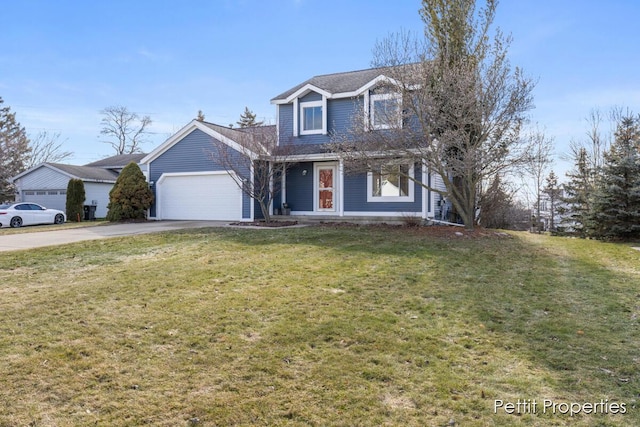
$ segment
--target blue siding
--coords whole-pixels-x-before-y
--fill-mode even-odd
[[[329,133],[346,133],[352,126],[352,120],[357,119],[364,120],[361,118],[354,117],[356,113],[358,114],[362,112],[363,97],[353,98],[330,100],[328,104],[328,123]]]
[[[313,211],[313,162],[302,162],[292,166],[287,170],[286,179],[286,200],[290,208],[295,211]],[[303,170],[307,170],[306,175],[303,175]]]
[[[295,143],[293,136],[293,104],[286,104],[284,105],[278,105],[278,116],[279,144],[284,145],[292,143]]]
[[[221,164],[215,161],[217,151],[213,138],[200,130],[196,129],[183,138],[162,154],[151,162],[150,167],[150,181],[154,181],[152,188],[155,196],[156,188],[156,184],[163,173],[197,172],[216,171],[226,170]],[[250,211],[251,199],[243,193],[243,210],[242,214],[243,218],[250,218]],[[151,217],[156,217],[156,206],[154,202],[151,208]]]
[[[322,99],[322,95],[318,93],[314,92],[311,92],[306,95],[300,98],[299,97],[299,102],[306,102],[321,101]]]
[[[367,202],[367,174],[347,174],[344,178],[344,208],[345,214],[352,212],[379,212],[383,213],[394,212],[422,212],[422,197],[424,189],[419,183],[414,183],[414,202]],[[294,211],[303,212],[313,212],[314,187],[313,178],[314,162],[303,162],[290,167],[287,173],[286,192],[287,202]],[[418,164],[416,166],[416,174],[419,180],[422,175]],[[308,170],[306,175],[301,174],[303,170]]]
[[[322,144],[331,142],[331,134],[336,133],[342,133],[348,130],[354,117],[354,112],[360,112],[363,98],[352,98],[332,100],[327,100],[327,135],[319,134],[293,136],[293,104],[278,105],[279,131],[279,144]],[[300,102],[321,100],[321,96],[313,92],[300,99]],[[301,114],[298,114],[298,128],[300,129]]]
[[[352,175],[345,175],[344,180],[344,209],[345,213],[352,212],[422,212],[422,201],[423,187],[418,183],[414,183],[414,202],[367,202],[367,174],[354,174]],[[421,177],[420,169],[416,168],[416,175],[419,180]]]

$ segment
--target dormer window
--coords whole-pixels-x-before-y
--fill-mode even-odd
[[[323,105],[322,101],[315,101],[311,102],[306,102],[300,103],[302,120],[301,121],[302,128],[301,129],[301,134],[319,134],[323,132]]]
[[[401,102],[402,98],[400,94],[372,94],[370,97],[370,102],[369,115],[371,128],[375,130],[397,128],[402,126],[402,113]]]

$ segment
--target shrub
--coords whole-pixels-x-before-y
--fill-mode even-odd
[[[144,176],[142,172],[136,163],[132,162],[123,169],[110,193],[110,201],[108,205],[108,211],[106,219],[110,221],[117,221],[146,219],[146,213],[154,199],[153,193],[149,188]]]
[[[79,179],[71,179],[68,184],[66,198],[66,214],[68,220],[78,222],[82,219],[84,214],[83,207],[86,195],[83,181]]]

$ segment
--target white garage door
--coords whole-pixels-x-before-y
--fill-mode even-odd
[[[22,194],[22,201],[27,202],[37,203],[47,208],[65,211],[66,207],[66,190],[25,190]]]
[[[198,174],[165,174],[158,181],[158,218],[168,220],[240,220],[242,216],[242,193],[240,189],[227,172],[214,172]]]

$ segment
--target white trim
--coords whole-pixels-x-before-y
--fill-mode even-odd
[[[366,211],[345,211],[343,217],[347,218],[350,217],[411,217],[421,218],[421,212],[380,212],[376,211],[372,212]],[[325,216],[334,217],[338,216],[334,212],[328,211],[317,211],[313,212],[309,211],[291,211],[291,215],[302,216],[311,216],[318,217]]]
[[[415,201],[415,193],[414,189],[415,185],[414,180],[407,178],[408,182],[408,188],[409,194],[406,196],[372,196],[373,186],[373,173],[368,171],[367,176],[367,202],[371,202],[375,203],[380,202],[394,202],[411,203]],[[409,176],[412,178],[415,176],[414,171],[414,167],[415,166],[411,165],[408,172]]]
[[[299,119],[298,120],[299,113],[299,101],[297,97],[293,101],[293,136],[295,137],[299,136],[299,123],[298,125]]]
[[[321,163],[314,163],[313,202],[313,208],[314,212],[325,213],[330,213],[334,215],[338,214],[340,209],[339,204],[340,199],[339,194],[340,194],[338,174],[338,163],[336,162],[327,163],[326,161]],[[332,188],[333,200],[333,209],[320,209],[319,206],[319,169],[329,169],[330,167],[333,171],[333,183],[334,187]]]
[[[326,134],[326,99],[324,96],[322,101],[317,101],[299,102],[300,120],[300,129],[299,134],[301,135],[322,134]],[[319,106],[321,109],[321,129],[313,129],[307,130],[304,128],[305,118],[304,110],[307,108],[318,108]]]
[[[225,144],[242,154],[249,156],[253,160],[257,159],[258,155],[235,141],[223,135],[197,120],[195,119],[189,123],[169,138],[140,161],[140,164],[150,164],[151,162],[159,157],[193,131],[197,129]]]
[[[227,175],[237,175],[233,172],[229,172],[225,170],[221,170],[219,171],[186,172],[179,172],[163,173],[155,184],[156,188],[155,194],[156,216],[149,219],[162,220],[163,218],[161,208],[162,191],[160,191],[160,186],[167,178],[172,177],[197,176]],[[240,188],[240,195],[241,193],[239,211],[239,220],[248,220],[243,218],[243,193]],[[250,214],[251,221],[253,219],[253,208]]]
[[[339,187],[341,191],[339,193],[340,198],[339,199],[339,216],[344,216],[344,193],[342,190],[344,187],[344,160],[340,158],[338,168]]]
[[[401,106],[402,95],[397,93],[385,93],[381,94],[374,94],[369,96],[369,113],[368,115],[370,128],[374,130],[390,129],[394,127],[394,125],[398,127],[402,127],[402,104]],[[394,100],[399,101],[397,105],[398,105],[397,120],[395,124],[391,124],[387,123],[376,124],[374,120],[375,118],[375,102],[382,100]]]
[[[306,85],[296,91],[283,100],[276,100],[271,102],[279,104],[286,104],[290,103],[295,99],[300,98],[311,92],[315,92],[320,94],[324,97],[330,98],[332,95],[331,93],[314,85],[310,84],[306,84]]]
[[[421,180],[423,184],[423,187],[421,191],[422,195],[421,200],[422,198],[422,217],[426,219],[429,213],[428,210],[429,203],[427,202],[431,192],[424,186],[428,184],[428,178],[427,167],[423,161],[421,166],[421,170],[422,174]]]
[[[294,99],[299,98],[311,92],[316,92],[329,99],[352,98],[363,94],[371,88],[384,81],[396,86],[401,86],[401,84],[396,80],[381,74],[354,91],[333,93],[311,84],[307,84],[290,95],[286,98],[282,99],[278,99],[270,100],[272,104],[290,104]]]

